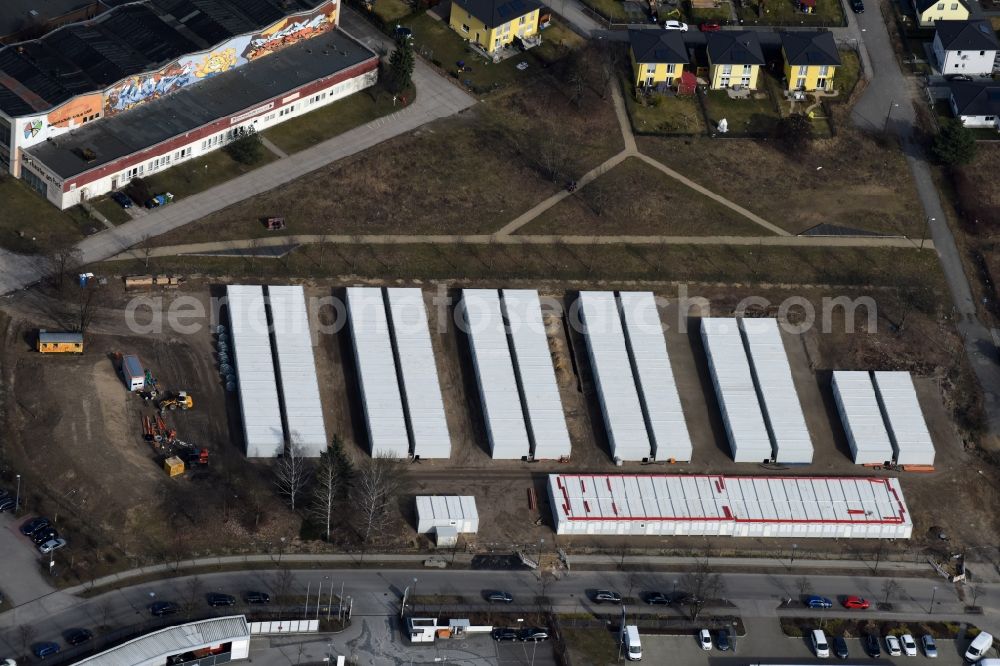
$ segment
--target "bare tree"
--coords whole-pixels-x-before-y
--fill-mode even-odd
[[[106,632],[110,630],[110,619],[113,612],[113,605],[107,596],[98,603],[96,610],[99,620],[99,628],[102,632]]]
[[[901,585],[894,579],[891,578],[884,581],[881,588],[884,598],[883,604],[888,607],[890,604],[890,599],[899,593],[902,589]]]
[[[696,561],[695,569],[684,576],[681,583],[681,587],[687,594],[687,603],[692,620],[697,619],[703,606],[708,599],[717,598],[723,594],[724,586],[721,576],[717,573],[712,572],[708,559],[701,559]]]
[[[368,544],[383,534],[391,520],[393,507],[405,484],[405,467],[402,460],[384,452],[379,452],[360,467],[351,488],[351,496],[353,501],[356,530],[364,543]]]
[[[301,445],[294,441],[294,436],[293,441],[278,461],[275,468],[276,482],[280,493],[288,498],[292,511],[296,510],[297,500],[304,491],[310,480],[312,471],[309,461],[304,455]]]
[[[280,620],[282,607],[287,601],[292,589],[294,582],[294,575],[289,568],[283,567],[276,572],[273,577],[271,588],[275,596],[274,600],[278,608]]]
[[[810,580],[808,576],[803,576],[796,579],[796,585],[800,595],[805,596],[812,592],[812,585]]]
[[[60,289],[65,285],[67,276],[73,272],[81,263],[81,256],[79,251],[70,240],[55,240],[45,254],[45,260],[54,286]]]
[[[351,465],[344,452],[340,438],[335,435],[331,447],[322,454],[316,473],[311,505],[309,510],[311,517],[323,527],[325,540],[329,541],[332,527],[337,515],[337,507],[345,497],[351,474]]]
[[[599,93],[602,99],[606,99],[610,91],[610,87],[622,65],[622,52],[618,44],[613,44],[608,41],[598,42],[599,71],[601,83]]]
[[[27,653],[36,634],[36,632],[33,626],[25,624],[18,627],[18,634],[23,652]]]
[[[204,585],[199,576],[193,576],[186,581],[183,588],[183,606],[189,617],[192,614],[195,608],[201,600],[204,590]]]
[[[85,333],[92,321],[96,308],[97,289],[89,284],[86,286],[81,286],[77,295],[77,316],[75,324],[79,332]]]

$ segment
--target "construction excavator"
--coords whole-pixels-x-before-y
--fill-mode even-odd
[[[186,391],[181,391],[172,396],[165,399],[159,402],[158,407],[161,416],[167,409],[172,411],[177,409],[188,410],[194,408],[193,397]]]

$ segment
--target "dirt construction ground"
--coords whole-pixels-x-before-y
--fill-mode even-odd
[[[673,300],[661,313],[670,357],[694,446],[692,462],[612,465],[582,336],[560,316],[547,316],[552,349],[574,451],[570,463],[491,461],[467,341],[455,325],[454,306],[460,293],[451,285],[423,285],[452,441],[451,460],[425,460],[411,467],[412,494],[471,494],[477,497],[482,527],[472,546],[485,550],[545,542],[578,549],[617,547],[613,538],[554,538],[545,492],[545,475],[552,472],[693,473],[808,475],[899,474],[915,524],[913,542],[889,546],[896,551],[932,544],[931,527],[965,544],[994,543],[999,530],[995,518],[980,508],[997,502],[997,470],[966,445],[952,421],[955,397],[965,390],[950,372],[961,349],[949,324],[935,315],[908,310],[907,326],[890,329],[887,323],[901,306],[888,298],[880,306],[877,332],[844,333],[842,320],[832,320],[830,333],[785,334],[785,344],[816,452],[813,465],[788,469],[732,463],[699,336],[697,317],[679,318],[675,291],[661,285],[657,294]],[[277,499],[267,462],[249,463],[243,455],[237,395],[225,391],[214,352],[213,321],[207,316],[188,319],[198,330],[184,334],[168,331],[130,332],[125,309],[132,296],[112,282],[105,289],[88,332],[86,353],[81,356],[42,356],[32,350],[36,328],[65,329],[73,309],[50,295],[28,291],[11,299],[0,318],[4,339],[2,363],[4,383],[13,399],[5,402],[6,469],[23,473],[29,507],[55,514],[89,568],[78,577],[123,564],[118,560],[161,561],[192,553],[268,551],[282,538],[294,543],[300,521]],[[914,370],[920,399],[937,448],[936,472],[925,474],[874,471],[853,465],[828,385],[831,369],[898,369]],[[115,353],[136,353],[167,390],[189,390],[196,399],[193,412],[167,412],[167,421],[183,440],[211,449],[210,469],[171,479],[162,471],[157,455],[141,435],[141,417],[153,412],[138,396],[127,393],[116,371]],[[365,424],[359,399],[349,332],[339,329],[334,308],[314,310],[315,323],[333,330],[316,334],[316,357],[328,434],[342,437],[352,458],[367,456]],[[652,550],[742,552],[781,548],[775,541],[631,538],[630,546]],[[211,313],[211,297],[224,294],[224,286],[193,282],[178,291],[138,294],[162,298],[164,308],[184,297]],[[703,287],[698,294],[710,298],[714,316],[729,316],[742,293],[738,287]],[[565,285],[543,285],[540,291],[568,309],[577,293]],[[408,525],[397,546],[426,545],[413,534],[412,502],[400,507]],[[342,296],[340,285],[308,283],[307,296]],[[800,543],[801,552],[844,551],[843,543]],[[763,294],[774,303],[789,294],[776,288]],[[819,303],[821,292],[805,292],[806,300]],[[532,488],[539,504],[529,508]],[[766,307],[752,314],[774,316]]]

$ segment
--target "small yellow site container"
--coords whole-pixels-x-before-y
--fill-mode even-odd
[[[164,460],[164,469],[170,477],[181,475],[184,473],[184,463],[178,456],[173,456]]]

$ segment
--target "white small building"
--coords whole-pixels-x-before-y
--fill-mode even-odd
[[[993,73],[998,47],[998,40],[989,22],[985,20],[940,20],[935,23],[936,32],[933,44],[933,49],[942,75],[963,74],[973,76],[987,76]]]
[[[417,518],[417,532],[421,534],[427,534],[433,531],[438,532],[443,528],[451,528],[458,533],[473,534],[478,533],[479,519],[475,498],[471,496],[416,496]]]
[[[159,666],[164,664],[196,662],[203,665],[220,664],[235,660],[247,659],[249,655],[250,629],[245,617],[241,615],[192,622],[166,628],[140,636],[120,645],[72,663],[76,666]]]
[[[950,94],[949,102],[954,116],[960,119],[964,127],[995,129],[1000,128],[1000,86],[992,83],[961,81],[954,81],[949,84]]]

